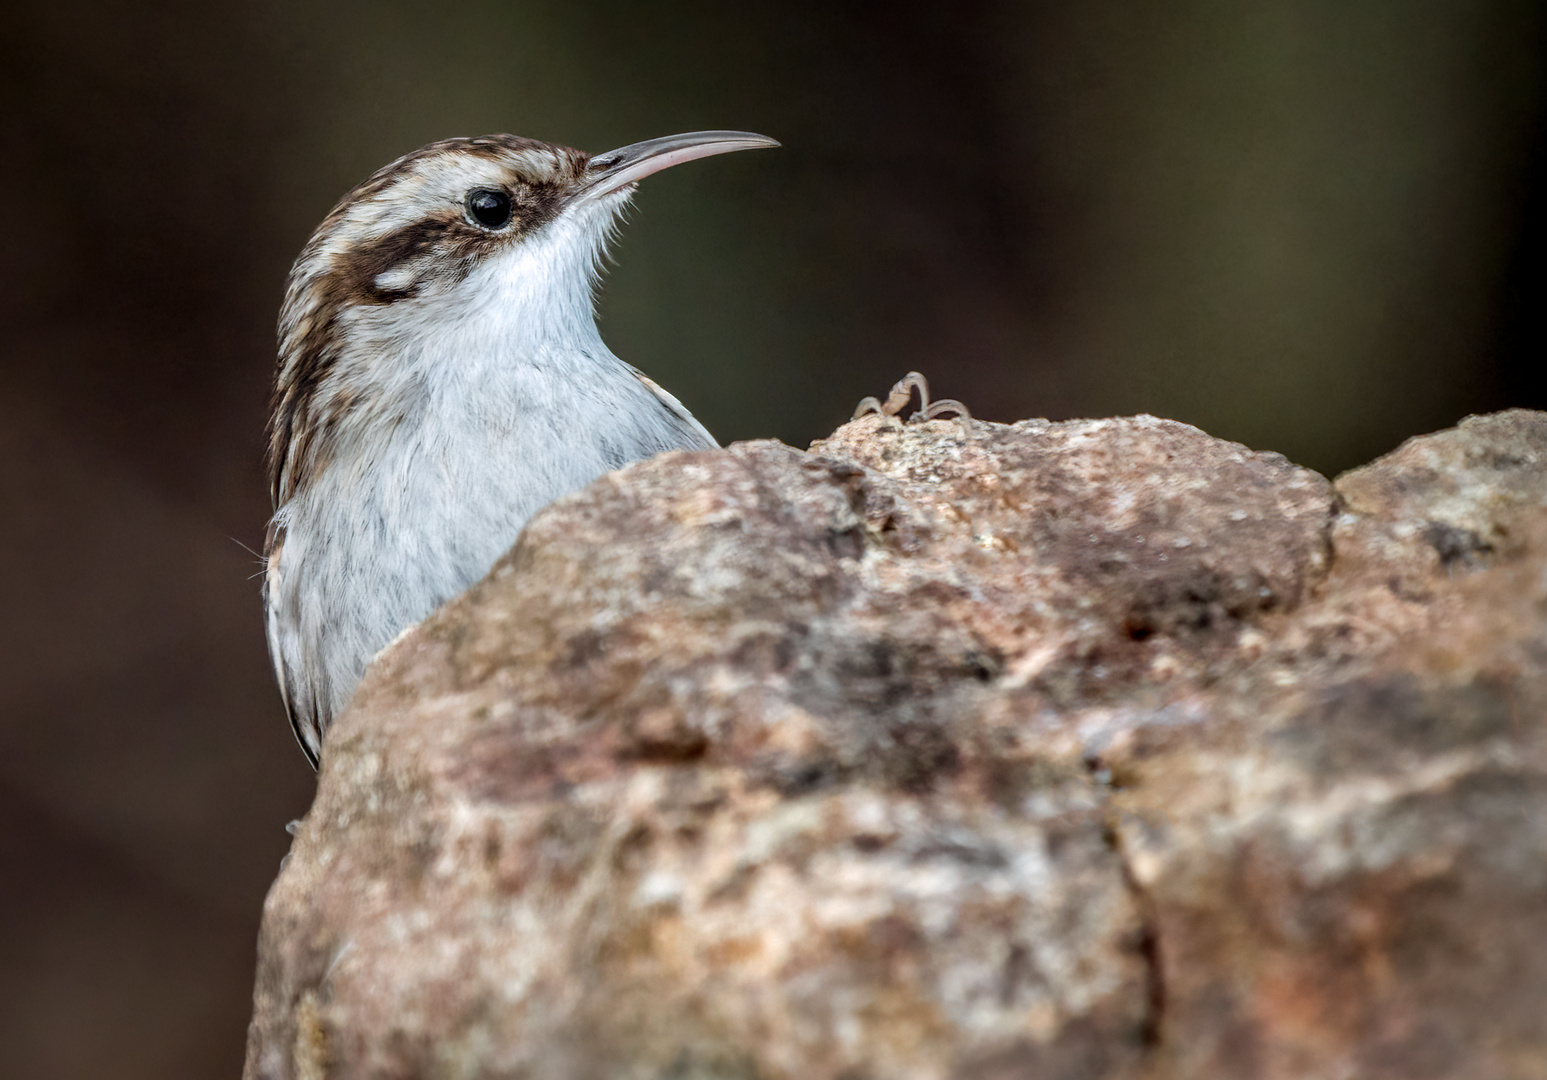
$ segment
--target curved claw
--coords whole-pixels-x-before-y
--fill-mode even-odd
[[[911,420],[931,420],[938,419],[944,416],[951,416],[961,421],[971,421],[971,414],[965,405],[954,399],[940,399],[931,403],[925,408],[914,414]]]
[[[852,419],[875,413],[885,418],[897,418],[917,392],[921,407],[908,418],[909,422],[935,419],[952,414],[965,426],[971,419],[970,413],[962,403],[953,399],[943,399],[931,402],[927,380],[921,373],[913,371],[908,373],[892,387],[884,403],[873,397],[867,397],[858,404]]]
[[[885,417],[896,417],[911,400],[915,389],[919,392],[921,408],[928,408],[929,398],[927,381],[921,373],[909,372],[891,388],[884,403],[873,397],[867,397],[860,402],[855,411],[854,420],[873,411]]]
[[[873,413],[885,416],[886,414],[880,401],[873,396],[867,396],[859,402],[850,420],[857,420],[863,416]]]

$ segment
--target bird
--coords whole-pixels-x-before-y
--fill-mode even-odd
[[[278,323],[278,357],[268,429],[267,462],[273,509],[266,534],[262,592],[269,652],[292,729],[312,768],[319,768],[326,733],[375,655],[404,631],[485,575],[536,510],[612,470],[663,451],[713,449],[718,442],[677,398],[607,349],[596,326],[595,303],[603,261],[639,179],[669,167],[711,155],[780,145],[750,131],[701,131],[642,141],[598,155],[508,133],[433,142],[380,169],[342,198],[308,240],[290,271]]]

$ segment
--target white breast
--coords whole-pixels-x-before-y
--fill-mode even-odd
[[[602,206],[594,216],[561,221],[444,292],[350,312],[347,349],[336,375],[373,388],[339,427],[325,466],[275,514],[283,539],[265,588],[271,650],[297,731],[314,758],[332,716],[343,707],[370,659],[399,633],[483,576],[537,509],[615,468],[665,450],[713,448],[715,441],[678,402],[607,351],[595,328],[591,297],[597,230],[606,230],[612,211]]]

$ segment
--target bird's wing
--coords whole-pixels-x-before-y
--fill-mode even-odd
[[[662,404],[671,413],[691,431],[702,439],[704,449],[718,448],[719,444],[707,430],[677,398],[632,365],[627,365],[629,369],[639,380]]]
[[[265,630],[271,658],[282,699],[294,734],[303,752],[314,769],[318,768],[320,756],[320,727],[316,709],[316,694],[302,693],[286,666],[278,601],[280,593],[281,560],[284,544],[284,529],[276,522],[271,522],[265,546],[266,560],[263,595],[265,611]]]

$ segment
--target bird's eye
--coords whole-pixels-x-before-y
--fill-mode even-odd
[[[512,205],[510,197],[506,192],[492,189],[476,189],[468,193],[466,202],[468,213],[474,221],[489,229],[498,229],[504,227],[510,221],[512,213]]]

